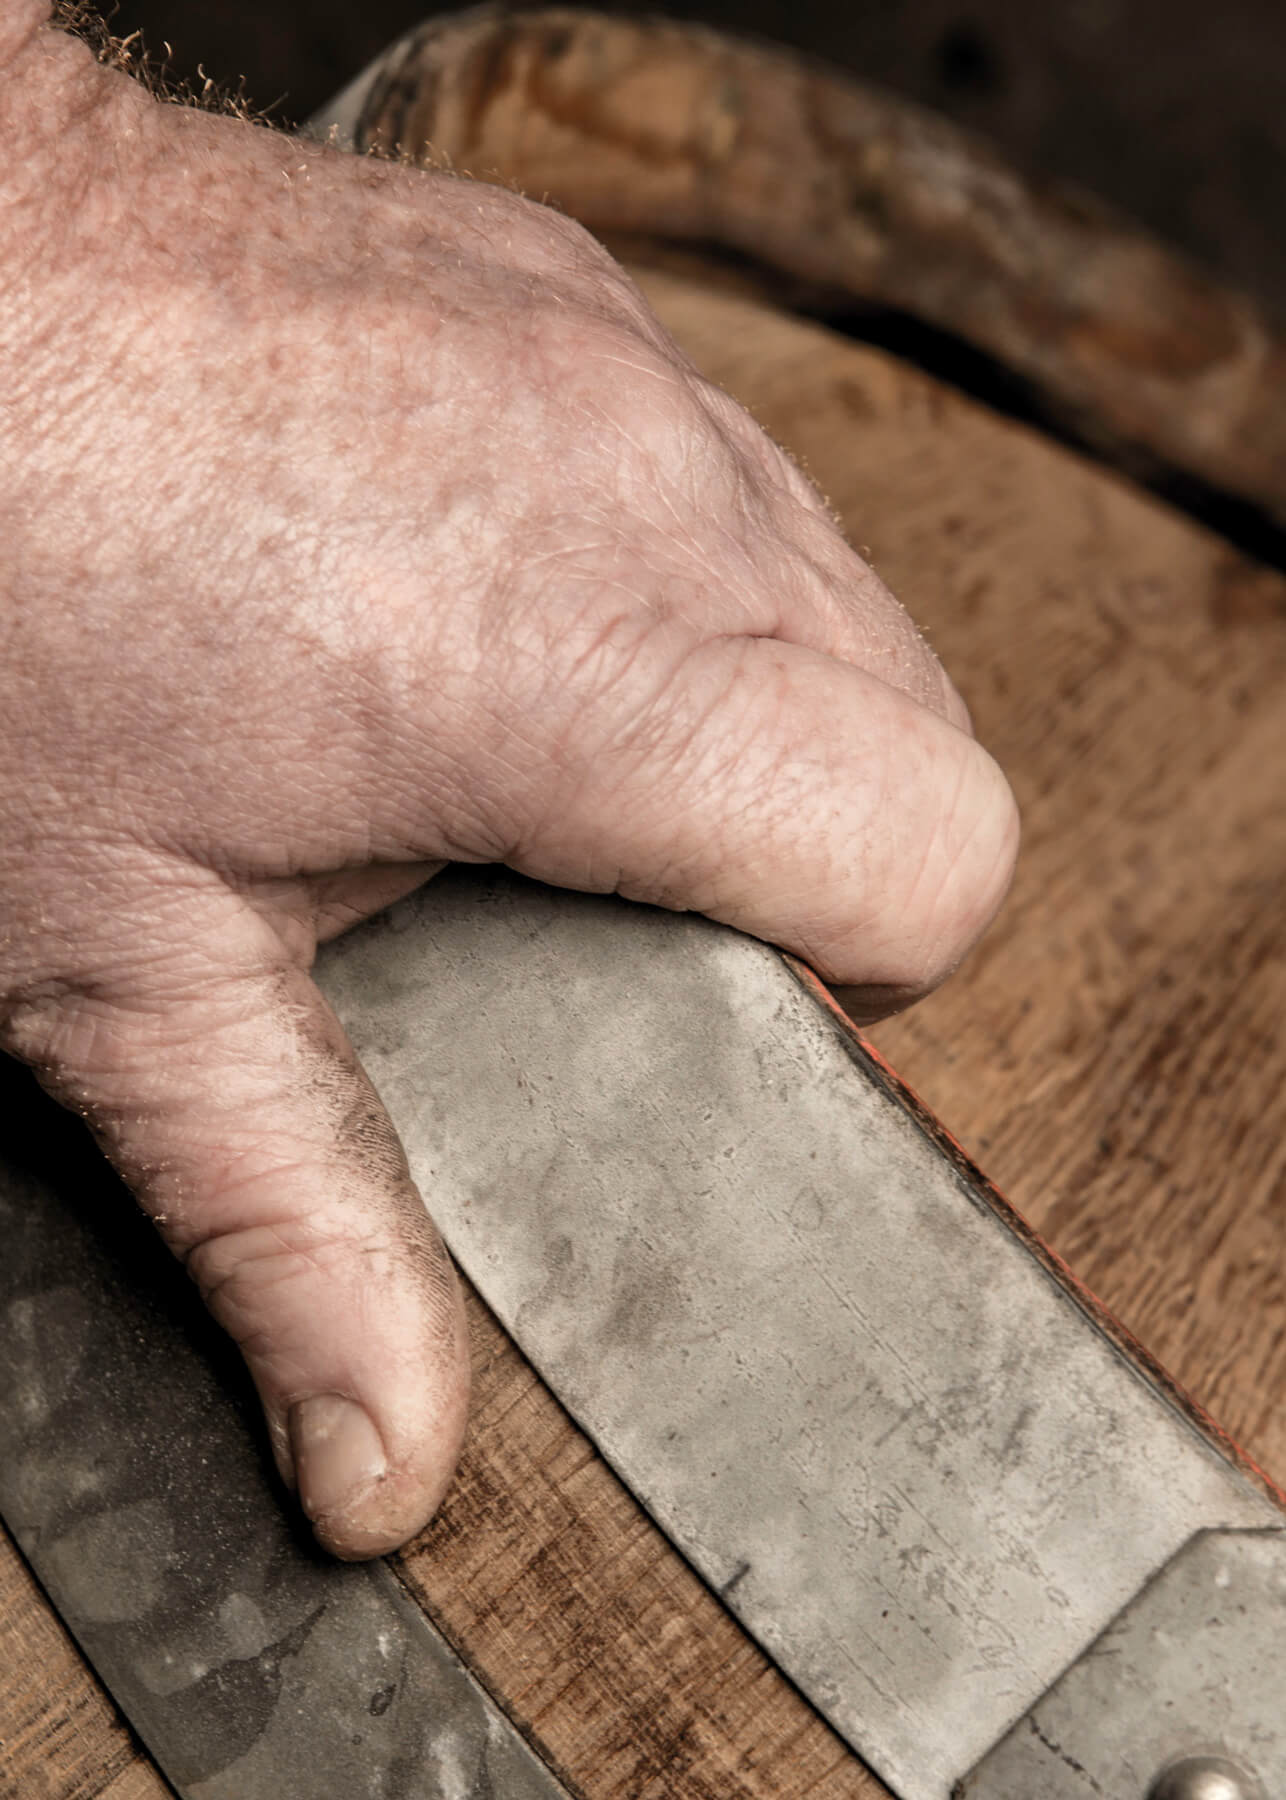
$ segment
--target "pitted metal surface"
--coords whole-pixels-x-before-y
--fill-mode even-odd
[[[257,1405],[237,1356],[203,1316],[191,1285],[66,1116],[33,1094],[30,1077],[8,1064],[0,1069],[0,1109],[7,1123],[0,1183],[0,1512],[60,1612],[173,1787],[188,1800],[566,1800],[566,1794],[462,1666],[385,1564],[345,1568],[314,1551],[268,1467]]]
[[[960,1800],[1143,1800],[1276,1800],[1286,1789],[1286,1531],[1202,1532],[1187,1544],[960,1786]]]
[[[1196,1530],[1278,1522],[1279,1512],[1145,1379],[871,1075],[843,1030],[806,994],[774,952],[705,921],[540,888],[501,874],[455,871],[326,954],[320,975],[402,1132],[415,1174],[457,1257],[519,1343],[653,1515],[787,1673],[904,1800],[942,1800]]]

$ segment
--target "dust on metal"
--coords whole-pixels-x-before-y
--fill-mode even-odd
[[[1141,1800],[1279,1800],[1286,1790],[1286,1530],[1202,1531],[1186,1544],[960,1786],[960,1800],[1083,1800]]]
[[[327,953],[318,972],[399,1126],[421,1189],[470,1278],[617,1471],[761,1645],[904,1800],[943,1800],[1196,1531],[1280,1522],[1281,1514],[1145,1376],[902,1108],[844,1030],[806,994],[775,952],[706,921],[538,887],[501,874],[456,871]],[[1129,1798],[1139,1800],[1164,1758],[1156,1756]]]

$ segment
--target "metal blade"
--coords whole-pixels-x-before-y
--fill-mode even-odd
[[[1264,1800],[1286,1792],[1286,1532],[1209,1532],[1196,1535],[961,1785],[958,1800],[1082,1800],[1088,1794],[1171,1800]],[[1152,1783],[1167,1767],[1175,1772],[1158,1795]]]
[[[1279,1509],[1127,1355],[997,1200],[916,1123],[840,1021],[828,1015],[773,951],[704,921],[540,888],[501,874],[455,871],[328,952],[320,975],[402,1132],[416,1177],[462,1266],[553,1388],[661,1525],[800,1688],[905,1800],[942,1800],[1194,1534],[1210,1527],[1281,1526]]]
[[[467,1673],[385,1564],[348,1568],[324,1559],[290,1523],[291,1509],[270,1469],[257,1405],[235,1352],[203,1316],[194,1290],[72,1121],[36,1094],[29,1076],[7,1063],[0,1070],[5,1162],[0,1186],[0,1512],[65,1620],[165,1775],[185,1800],[494,1800],[567,1800],[567,1795]]]

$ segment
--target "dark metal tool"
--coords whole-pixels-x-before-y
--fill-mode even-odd
[[[0,1199],[0,1512],[73,1634],[173,1787],[188,1800],[566,1800],[565,1793],[473,1680],[384,1563],[346,1568],[315,1552],[271,1469],[253,1393],[231,1347],[204,1317],[192,1286],[65,1114],[35,1094],[29,1077],[11,1064],[0,1070],[0,1114],[6,1121]]]
[[[401,1130],[416,1175],[465,1271],[618,1472],[766,1650],[903,1800],[1259,1799],[1286,1793],[1286,1535],[1277,1497],[1113,1326],[863,1047],[816,983],[773,951],[705,921],[545,889],[496,872],[455,871],[327,952],[319,973]],[[132,1272],[151,1246],[119,1248],[98,1212],[59,1198],[87,1175],[51,1183],[18,1169],[2,1185],[9,1256],[0,1275],[0,1509],[111,1689],[182,1793],[213,1800],[350,1794],[544,1796],[555,1788],[397,1588],[392,1574],[325,1567],[282,1521],[240,1384],[158,1270],[145,1300]]]

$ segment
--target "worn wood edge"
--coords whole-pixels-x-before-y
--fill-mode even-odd
[[[815,289],[901,310],[963,339],[1029,381],[1090,441],[1145,453],[1286,522],[1286,414],[1273,397],[1286,377],[1286,342],[1261,309],[1088,196],[1026,180],[994,151],[944,118],[800,55],[665,18],[632,19],[561,8],[515,11],[496,5],[430,21],[392,47],[378,66],[356,116],[353,146],[501,182],[553,202],[596,232],[636,234],[733,249]]]

